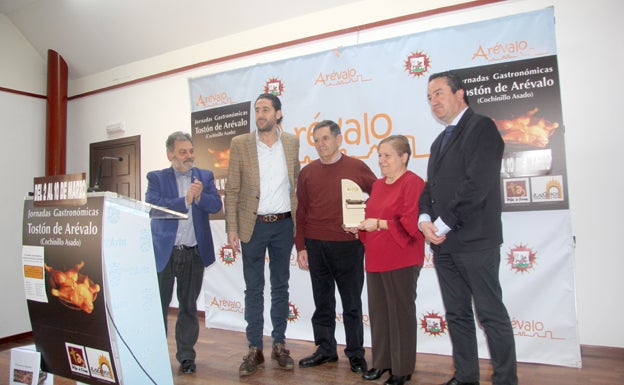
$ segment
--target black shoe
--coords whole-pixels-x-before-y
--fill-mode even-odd
[[[181,362],[180,371],[185,374],[191,374],[195,373],[196,369],[196,366],[194,360],[186,359],[188,360],[184,360]]]
[[[357,373],[363,373],[367,371],[367,364],[364,358],[360,356],[349,357],[350,366],[352,372]]]
[[[312,355],[304,358],[299,361],[299,367],[305,368],[310,367],[318,366],[322,364],[339,361],[337,356],[326,356],[317,352]]]
[[[384,385],[404,385],[405,382],[411,380],[411,375],[403,376],[397,376],[391,375],[391,376],[385,383],[384,381]]]
[[[369,381],[376,380],[380,378],[385,372],[390,372],[391,375],[391,371],[389,368],[383,369],[377,369],[373,368],[362,374],[362,378]]]
[[[452,379],[445,383],[440,385],[479,385],[479,381],[473,382],[462,382],[453,377]]]

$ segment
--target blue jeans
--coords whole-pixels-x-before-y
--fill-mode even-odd
[[[270,313],[273,329],[271,335],[274,343],[284,343],[289,311],[289,293],[290,259],[294,241],[294,227],[292,218],[287,218],[271,223],[267,223],[257,220],[252,237],[248,243],[241,242],[244,278],[246,286],[245,293],[245,319],[247,323],[246,331],[249,347],[263,348],[264,309],[264,296],[265,276],[264,269],[266,252],[268,248],[271,291],[271,308]]]
[[[196,356],[194,346],[197,341],[199,333],[199,323],[197,311],[197,302],[203,282],[204,268],[198,249],[194,248],[189,250],[180,250],[174,249],[164,270],[158,273],[158,279],[164,324],[167,332],[167,318],[168,310],[173,294],[174,283],[177,279],[177,297],[179,305],[175,329],[175,336],[177,347],[176,359],[180,362],[187,359],[194,360]]]
[[[319,353],[328,356],[337,356],[337,343],[335,338],[336,318],[336,304],[335,291],[337,286],[341,298],[346,341],[345,356],[350,357],[364,357],[363,338],[362,303],[361,298],[364,281],[364,247],[359,240],[347,241],[324,241],[305,238],[305,242],[308,259],[315,309],[312,320],[315,344]]]

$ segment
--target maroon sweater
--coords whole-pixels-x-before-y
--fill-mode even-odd
[[[363,191],[370,195],[373,184],[377,178],[367,165],[362,161],[343,154],[339,160],[332,164],[324,164],[318,159],[305,166],[301,171],[298,179],[297,190],[298,203],[296,213],[296,230],[295,243],[297,251],[305,250],[305,238],[328,241],[351,241],[355,239],[353,234],[345,232],[342,228],[342,204],[341,179],[350,179],[360,186]]]

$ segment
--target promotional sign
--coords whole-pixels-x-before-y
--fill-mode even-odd
[[[236,104],[229,104],[224,106],[193,112],[191,118],[196,163],[204,168],[210,169],[214,174],[216,187],[221,197],[225,196],[225,184],[229,162],[230,144],[233,137],[241,134],[250,132],[252,123],[251,118],[251,102],[244,102]],[[211,219],[225,219],[224,210],[218,213],[209,215]],[[202,101],[198,102],[206,105],[207,101]]]
[[[40,369],[40,364],[41,358],[40,353],[36,351],[34,345],[11,348],[11,357],[9,375],[9,385],[53,385],[54,381],[54,377],[53,374],[47,373]]]
[[[48,205],[36,207],[32,199],[25,200],[24,206],[22,258],[24,285],[36,349],[41,358],[41,368],[47,372],[88,384],[173,384],[168,348],[163,321],[151,235],[149,212],[162,211],[161,215],[176,216],[177,213],[109,192],[91,193],[84,205],[64,205],[62,200],[52,207]]]
[[[581,363],[575,305],[572,232],[570,222],[564,140],[565,126],[561,107],[553,8],[546,9],[475,23],[444,28],[258,65],[189,80],[193,136],[197,153],[209,155],[215,148],[227,155],[227,149],[214,132],[223,132],[223,137],[254,129],[253,104],[260,93],[275,93],[282,102],[282,129],[299,137],[301,167],[318,158],[312,138],[312,130],[317,122],[328,119],[338,122],[343,134],[342,152],[365,162],[379,176],[377,145],[383,139],[394,134],[403,134],[410,142],[412,155],[407,168],[425,178],[431,144],[445,126],[432,115],[427,99],[428,77],[433,73],[455,70],[464,78],[471,109],[493,118],[506,145],[500,176],[503,210],[504,243],[501,248],[500,278],[516,338],[517,356],[520,361],[580,367]],[[241,256],[228,246],[222,220],[211,223],[218,259],[214,266],[207,270],[204,282],[207,326],[244,331],[244,287]],[[418,333],[418,352],[450,354],[451,346],[431,253],[426,247],[426,259],[418,283],[417,315],[421,326]],[[313,340],[310,318],[314,312],[309,273],[298,268],[294,249],[291,255],[290,312],[287,337]],[[198,165],[226,176],[226,156],[204,160],[198,157]],[[366,289],[363,294],[365,334],[365,343],[370,344]],[[345,343],[339,304],[336,337],[340,343]],[[483,334],[479,333],[479,355],[484,358],[489,357]],[[265,320],[270,320],[270,290],[265,290]],[[265,334],[270,336],[271,324],[265,321]],[[221,117],[230,124],[226,129]],[[219,178],[219,187],[227,182]]]
[[[28,279],[27,301],[35,342],[42,355],[42,370],[83,382],[96,379],[113,384],[119,384],[116,365],[113,358],[113,349],[110,341],[103,289],[101,239],[103,198],[91,198],[86,206],[33,207],[33,200],[25,200],[23,224],[23,251],[24,277]]]
[[[86,173],[80,173],[76,174],[71,174],[48,176],[34,178],[33,195],[34,207],[44,206],[52,206],[60,204],[67,205],[85,205],[87,198],[87,190]]]
[[[505,142],[505,151],[501,167],[502,199],[503,211],[527,211],[565,209],[569,208],[566,176],[563,120],[560,101],[560,86],[556,56],[546,56],[533,59],[528,59],[457,70],[466,83],[470,104],[476,111],[493,118]]]

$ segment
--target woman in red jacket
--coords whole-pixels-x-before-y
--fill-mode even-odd
[[[425,184],[422,178],[407,169],[411,151],[408,139],[401,135],[393,135],[382,140],[379,145],[379,164],[383,177],[373,184],[371,194],[366,204],[365,219],[358,227],[360,238],[365,246],[365,265],[367,281],[368,302],[371,327],[373,367],[361,376],[366,380],[376,380],[388,370],[391,374],[385,385],[401,385],[410,380],[415,367],[417,322],[415,305],[417,282],[424,259],[424,238],[418,227],[418,201]]]

